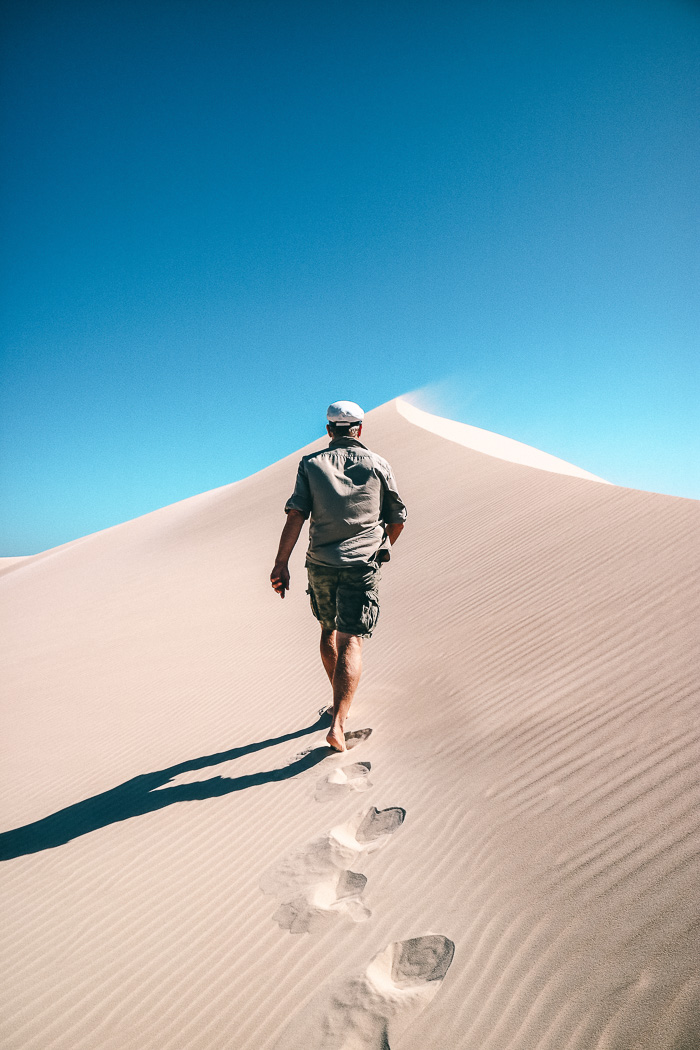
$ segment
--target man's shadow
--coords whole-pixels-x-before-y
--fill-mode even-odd
[[[260,785],[289,779],[319,763],[333,751],[327,746],[316,747],[292,763],[278,769],[231,778],[216,776],[196,783],[175,785],[157,791],[179,774],[226,762],[326,728],[331,724],[327,713],[322,713],[315,723],[298,731],[244,746],[182,762],[160,771],[139,775],[117,787],[65,808],[55,813],[25,826],[0,834],[0,861],[60,846],[75,838],[111,824],[163,808],[174,803],[212,798]]]

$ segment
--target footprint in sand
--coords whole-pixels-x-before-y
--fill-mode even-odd
[[[321,802],[331,801],[353,792],[362,792],[367,790],[373,785],[368,776],[371,769],[371,763],[367,761],[336,768],[320,779],[316,783],[315,800]]]
[[[315,753],[325,752],[328,758],[324,760],[324,764],[329,759],[343,760],[347,752],[337,752],[328,745],[324,743],[321,745],[312,745],[297,753],[291,758],[291,763],[297,762]],[[352,731],[345,734],[346,750],[350,751],[368,739],[372,732],[372,728],[367,728],[359,730]]]
[[[322,928],[340,916],[355,922],[367,920],[371,913],[361,899],[367,881],[365,876],[353,870],[364,857],[380,849],[405,820],[405,810],[398,807],[380,810],[372,806],[283,858],[263,875],[259,886],[264,893],[277,897],[282,902],[272,917],[281,927],[292,933],[311,932]]]
[[[390,1050],[398,1036],[410,1025],[436,994],[451,964],[454,953],[454,942],[441,935],[427,935],[390,944],[372,959],[364,973],[330,983],[300,1012],[275,1046],[275,1050],[356,1050]]]
[[[281,928],[295,934],[318,931],[328,925],[334,915],[340,913],[354,922],[362,922],[369,918],[371,913],[363,903],[361,899],[367,880],[365,876],[348,870],[336,873],[334,878],[307,888],[306,892],[282,903],[274,913],[273,918]]]

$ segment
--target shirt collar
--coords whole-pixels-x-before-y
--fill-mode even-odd
[[[359,447],[364,449],[368,449],[362,442],[357,439],[350,437],[340,437],[332,440],[329,445],[329,448],[344,447]]]

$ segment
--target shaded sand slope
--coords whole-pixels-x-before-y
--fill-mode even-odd
[[[5,861],[0,867],[5,917],[2,1046],[43,1050],[235,1050],[312,1045],[303,1027],[355,1025],[355,1047],[380,1046],[372,1009],[397,997],[411,945],[438,945],[443,982],[416,991],[417,1012],[392,1044],[402,1050],[457,1048],[480,1050],[691,1050],[700,1030],[698,962],[699,826],[697,681],[698,527],[700,504],[536,469],[485,455],[413,424],[390,403],[367,415],[366,443],[391,461],[410,512],[408,525],[384,574],[380,625],[365,649],[365,673],[351,716],[352,730],[372,728],[345,757],[326,757],[317,711],[328,699],[304,583],[302,543],[292,559],[292,591],[282,603],[267,582],[299,455],[244,480],[7,567],[2,579],[6,759],[3,764],[3,817]],[[380,992],[372,998],[359,977],[374,957]]]

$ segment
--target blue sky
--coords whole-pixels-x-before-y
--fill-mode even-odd
[[[622,485],[699,498],[700,168],[700,6],[687,0],[551,2],[537,0],[317,2],[11,0],[3,6],[2,132],[7,162],[1,177],[2,246],[2,555],[33,553],[244,476],[320,436],[327,402],[348,397],[368,409],[411,390],[422,407],[525,441]]]

